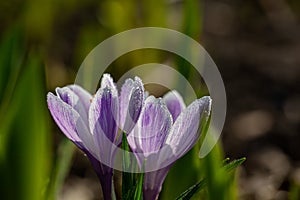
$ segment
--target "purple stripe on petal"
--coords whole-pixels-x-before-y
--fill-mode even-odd
[[[111,163],[113,159],[113,147],[112,143],[116,143],[117,134],[118,126],[117,128],[118,114],[118,97],[117,92],[114,88],[110,88],[106,87],[105,89],[100,88],[95,95],[94,99],[92,101],[89,112],[89,126],[94,138],[96,145],[99,150],[99,159],[105,163]]]
[[[184,102],[181,96],[176,90],[173,90],[164,95],[163,99],[165,102],[167,107],[172,115],[174,121],[176,120],[179,115],[186,107]]]
[[[198,139],[200,135],[199,127],[201,119],[205,118],[206,120],[210,113],[211,107],[211,98],[207,96],[196,100],[185,109],[179,116],[173,125],[169,134],[166,140],[166,145],[169,145],[172,149],[175,157],[174,161],[182,156],[194,146]]]
[[[116,91],[112,91],[112,90],[108,88],[103,88],[105,89],[99,89],[96,94],[93,100],[92,101],[89,114],[90,118],[91,131],[94,133],[100,132],[104,132],[107,138],[112,142],[114,142],[116,136],[117,128],[116,123],[117,119],[118,103],[118,99]]]
[[[67,87],[59,88],[58,86],[55,91],[56,91],[56,95],[63,101],[72,107],[74,107],[77,103],[79,99],[78,96]]]
[[[135,80],[129,79],[126,80],[121,89],[120,98],[119,96],[120,106],[120,128],[126,132],[126,133],[130,133],[133,128],[135,125],[140,115],[142,108],[144,100],[144,89],[143,84],[140,78],[136,77],[135,76]]]

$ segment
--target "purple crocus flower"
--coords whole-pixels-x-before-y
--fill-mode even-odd
[[[104,199],[108,200],[111,199],[113,169],[108,166],[113,166],[115,149],[120,144],[122,135],[118,135],[118,128],[120,127],[129,132],[131,131],[138,119],[143,105],[144,97],[144,90],[142,82],[139,78],[131,79],[127,79],[122,88],[120,96],[112,79],[109,74],[104,74],[101,82],[101,86],[96,93],[94,97],[78,85],[72,85],[56,89],[56,95],[48,92],[47,99],[49,109],[54,120],[65,135],[74,143],[86,154],[95,170],[100,181],[103,193]]]
[[[146,172],[144,176],[143,192],[144,200],[152,200],[157,199],[163,182],[169,170],[173,163],[188,152],[195,144],[199,138],[200,133],[199,128],[201,126],[200,121],[203,119],[207,120],[210,113],[211,105],[211,101],[210,97],[203,97],[194,101],[186,108],[181,96],[175,91],[171,91],[162,98],[156,98],[150,95],[146,100],[141,115],[134,129],[128,136],[128,142],[132,149],[135,153],[140,166],[143,167]]]

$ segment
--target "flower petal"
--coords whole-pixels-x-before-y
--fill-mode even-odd
[[[88,98],[88,97],[81,99],[76,93],[71,90],[70,86],[66,86],[68,87],[58,88],[60,87],[56,88],[56,93],[59,98],[66,103],[76,110],[82,118],[86,124],[87,126],[88,124],[88,109],[86,105],[85,104],[86,98]]]
[[[166,145],[168,145],[172,148],[174,155],[174,161],[182,156],[194,146],[198,139],[200,135],[199,127],[201,119],[207,120],[210,113],[211,107],[211,98],[207,96],[196,100],[185,109],[179,116],[172,127],[169,135],[166,140]]]
[[[76,84],[67,86],[69,88],[78,96],[81,102],[82,102],[88,112],[88,108],[89,109],[92,97],[92,95],[84,89],[78,85],[74,85]]]
[[[164,95],[163,99],[165,102],[167,107],[172,115],[174,121],[176,120],[179,115],[186,107],[182,97],[176,90],[173,90]]]
[[[47,98],[48,106],[51,114],[56,123],[64,134],[82,150],[91,151],[94,155],[95,146],[90,133],[86,122],[80,115],[77,110],[68,104],[58,97],[51,93],[48,93]],[[70,99],[76,99],[76,97],[69,96]]]
[[[114,89],[116,89],[116,86],[111,76],[109,75],[111,74],[103,74],[103,76],[101,80],[101,86],[100,88],[104,89],[106,87]]]
[[[163,145],[173,123],[171,115],[168,110],[166,106],[161,98],[156,99],[155,97],[151,96],[146,99],[146,100],[140,117],[138,121],[137,125],[132,132],[128,136],[128,140],[129,144],[134,151],[141,153],[143,153],[145,157],[149,156],[151,154],[156,152],[161,149],[162,145]]]
[[[143,190],[143,194],[144,200],[153,200],[158,199],[158,196],[162,188],[162,185],[165,179],[170,168],[170,166],[167,166],[167,167],[160,169],[156,171],[146,172],[144,176]]]
[[[135,76],[135,80],[129,79],[126,80],[121,89],[119,100],[120,104],[120,128],[126,132],[126,133],[130,133],[133,128],[135,125],[140,115],[144,101],[144,89],[143,84],[140,78],[136,77]]]
[[[157,198],[162,186],[164,180],[170,168],[176,160],[182,156],[189,150],[193,147],[199,137],[198,131],[201,118],[202,119],[207,120],[210,112],[211,105],[211,101],[210,97],[204,97],[195,101],[187,108],[181,113],[173,125],[167,137],[164,145],[158,153],[149,155],[145,164],[146,171],[158,169],[154,171],[146,172],[144,176],[143,190],[144,198],[146,200],[152,200]]]
[[[47,99],[48,107],[52,116],[54,120],[61,130],[69,139],[75,143],[79,143],[81,144],[82,142],[77,133],[76,124],[79,119],[80,121],[80,116],[77,111],[73,109],[70,105],[66,103],[52,93],[48,93],[47,95]]]
[[[131,91],[133,87],[134,81],[130,78],[128,78],[122,86],[119,99],[120,109],[120,127],[123,131],[126,119],[128,112],[128,107],[130,99],[131,93]]]
[[[112,87],[107,87],[99,89],[95,95],[94,99],[92,101],[89,112],[89,125],[91,133],[93,134],[94,140],[98,149],[98,158],[102,161],[107,164],[111,164],[112,159],[112,154],[117,137],[117,133],[118,127],[117,128],[118,114],[118,99],[117,90]]]
[[[88,152],[86,152],[86,154],[92,165],[96,173],[101,184],[102,191],[104,200],[111,200],[112,190],[113,171],[113,169],[109,167],[102,163],[92,155]]]

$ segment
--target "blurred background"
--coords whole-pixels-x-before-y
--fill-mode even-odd
[[[101,1],[57,0],[14,0],[0,2],[0,189],[1,199],[24,199],[37,200],[41,199],[88,200],[101,198],[100,186],[90,165],[83,153],[75,149],[73,144],[67,141],[50,116],[46,103],[46,94],[56,88],[74,82],[77,70],[85,57],[100,42],[115,34],[128,29],[146,26],[154,26],[170,28],[184,33],[196,40],[205,47],[219,68],[225,84],[228,101],[227,119],[220,143],[207,158],[200,160],[197,156],[199,145],[177,163],[171,170],[163,187],[160,199],[173,199],[203,177],[208,177],[208,187],[194,199],[255,199],[260,200],[287,199],[300,200],[300,38],[300,0],[139,0],[105,0]],[[116,80],[128,70],[140,64],[152,62],[169,63],[186,77],[194,87],[199,97],[207,93],[205,84],[186,61],[166,52],[151,50],[140,50],[122,56],[107,69]],[[228,174],[219,169],[224,158],[236,159],[245,156],[248,160],[233,174]],[[166,92],[166,88],[158,87],[152,91],[157,97]],[[116,190],[120,181],[117,176],[115,182]]]

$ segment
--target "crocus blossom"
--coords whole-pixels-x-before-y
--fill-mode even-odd
[[[115,148],[120,144],[122,135],[118,135],[118,130],[119,126],[130,132],[139,117],[143,105],[144,97],[144,90],[142,82],[139,78],[131,79],[127,79],[122,88],[120,96],[118,96],[118,92],[112,78],[105,73],[101,81],[101,86],[96,93],[94,97],[78,85],[72,85],[56,89],[56,96],[52,93],[48,93],[47,98],[48,106],[51,114],[54,120],[65,135],[85,153],[89,159],[97,174],[101,183],[104,199],[111,199],[113,170],[111,167],[114,161],[114,156]]]
[[[141,167],[144,167],[145,171],[143,189],[143,195],[145,200],[152,200],[157,199],[159,193],[163,182],[170,168],[174,162],[185,154],[194,146],[198,139],[201,131],[199,131],[200,123],[203,118],[205,122],[210,114],[211,105],[211,101],[210,97],[203,97],[194,101],[186,108],[181,96],[176,91],[172,91],[161,98],[156,98],[150,95],[146,100],[141,115],[134,129],[128,136],[128,142],[132,149],[136,154],[137,159]]]
[[[111,167],[114,165],[115,153],[122,140],[122,132],[126,133],[128,143],[136,157],[140,168],[145,171],[144,177],[143,190],[144,200],[153,200],[157,198],[164,180],[170,168],[174,162],[187,153],[195,144],[199,138],[200,130],[202,126],[201,122],[206,122],[210,113],[211,105],[211,101],[210,97],[203,97],[194,101],[187,108],[178,91],[172,91],[163,96],[163,98],[157,98],[148,95],[143,86],[141,79],[137,77],[133,79],[127,79],[122,86],[119,94],[113,79],[108,74],[104,74],[99,88],[94,96],[90,94],[78,85],[71,85],[61,88],[56,88],[56,96],[52,93],[48,93],[47,98],[48,106],[52,117],[64,134],[86,154],[98,176],[101,183],[104,199],[111,200],[113,170]]]

